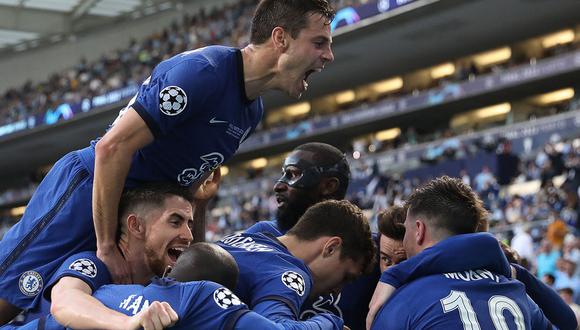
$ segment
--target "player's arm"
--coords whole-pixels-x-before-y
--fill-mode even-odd
[[[198,188],[194,196],[194,206],[195,208],[193,218],[193,226],[192,230],[193,234],[193,242],[205,242],[206,220],[206,212],[208,203],[217,193],[221,179],[221,171],[218,167],[213,173],[211,179],[205,180]]]
[[[516,279],[524,284],[526,289],[526,292],[530,297],[538,306],[550,322],[551,322],[560,329],[576,329],[578,325],[575,315],[571,308],[565,303],[555,291],[543,283],[534,276],[526,269],[516,264],[511,264],[516,270]]]
[[[556,330],[560,329],[565,330],[567,329],[574,330],[578,328],[574,327],[563,327],[565,328],[556,327],[551,323],[549,319],[545,316],[543,312],[539,307],[530,297],[526,296],[526,299],[528,303],[528,309],[530,313],[530,323],[532,329],[552,330]]]
[[[272,297],[268,299],[263,300],[253,306],[252,310],[255,312],[272,321],[277,322],[283,322],[288,320],[292,321],[296,321],[298,319],[297,316],[299,312],[297,308],[291,308],[292,303],[288,301],[283,301],[282,299],[278,299],[278,297]]]
[[[161,329],[173,325],[178,320],[177,315],[173,309],[166,303],[155,302],[135,316],[131,317],[108,308],[98,300],[91,296],[92,292],[91,288],[86,282],[74,277],[63,277],[53,287],[51,293],[52,300],[51,307],[51,314],[61,325],[67,328],[82,329],[138,329],[142,328],[147,329]]]
[[[128,321],[128,316],[109,309],[96,299],[91,296],[92,290],[88,284],[78,278],[72,277],[63,277],[53,286],[51,294],[51,313],[60,324],[66,327],[78,329],[119,329]]]
[[[272,321],[253,311],[243,314],[236,323],[234,329],[252,329],[281,330],[343,330],[343,320],[333,314],[325,313],[319,314],[307,320],[303,321],[284,320],[277,322]]]
[[[130,274],[126,264],[116,245],[117,215],[119,202],[134,153],[139,149],[152,142],[154,138],[146,123],[133,108],[129,108],[95,146],[95,165],[92,207],[95,230],[97,241],[97,255],[107,266],[116,283],[131,283]]]

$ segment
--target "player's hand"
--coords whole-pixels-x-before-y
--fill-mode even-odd
[[[201,203],[206,203],[217,194],[221,180],[221,171],[219,167],[213,171],[211,178],[207,179],[201,184],[195,193],[194,197],[196,204]]]
[[[103,250],[97,249],[97,256],[107,267],[115,284],[131,284],[133,283],[130,271],[126,261],[119,250],[116,246],[110,250]]]
[[[506,257],[510,263],[514,263],[519,264],[520,260],[520,257],[518,253],[508,245],[502,242],[502,241],[498,241]]]
[[[126,327],[125,328],[130,330],[143,328],[145,330],[158,330],[173,326],[178,320],[178,315],[167,302],[154,301],[153,303],[134,316],[130,318]]]
[[[366,329],[369,330],[377,314],[380,309],[396,289],[392,286],[385,283],[379,282],[376,288],[369,304],[369,312],[366,318]]]

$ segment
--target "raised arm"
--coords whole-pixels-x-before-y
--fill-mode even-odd
[[[193,218],[194,223],[192,231],[193,231],[193,242],[196,243],[205,241],[206,222],[206,212],[208,203],[218,192],[221,179],[221,171],[218,167],[213,173],[211,179],[205,180],[198,188],[194,195],[195,208]]]
[[[133,156],[136,151],[153,141],[153,135],[144,121],[133,108],[129,108],[115,123],[112,127],[95,146],[95,166],[92,207],[95,230],[97,241],[97,255],[107,266],[113,278],[116,283],[131,283],[130,273],[125,261],[116,245],[116,235],[118,220],[118,206],[128,172],[130,168]]]

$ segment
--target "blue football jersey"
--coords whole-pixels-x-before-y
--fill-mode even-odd
[[[487,233],[475,233],[471,234],[456,235],[446,239],[423,251],[417,255],[405,261],[386,270],[381,276],[381,281],[397,288],[417,278],[430,275],[454,272],[472,268],[483,268],[498,274],[511,277],[511,270],[503,252],[496,238]],[[544,284],[525,269],[518,265],[511,265],[517,269],[517,280],[524,284],[527,294],[538,306],[551,323],[562,329],[574,329],[578,326],[573,312],[554,290]]]
[[[263,106],[260,96],[254,100],[246,99],[242,56],[239,49],[221,46],[210,46],[179,54],[162,62],[153,70],[152,74],[142,85],[138,93],[121,112],[120,117],[130,107],[134,108],[145,122],[154,136],[154,141],[135,153],[127,178],[128,186],[145,181],[175,181],[184,186],[189,186],[205,173],[209,172],[233,156],[242,142],[250,135],[262,118]],[[90,147],[83,149],[80,153],[86,166],[94,169],[94,146],[95,140]]]
[[[95,251],[88,251],[75,254],[66,259],[47,283],[42,295],[38,298],[40,301],[35,308],[26,312],[25,317],[22,323],[27,323],[50,313],[50,292],[53,286],[63,277],[74,277],[81,280],[90,286],[93,292],[103,285],[112,283],[110,274],[106,266],[101,260],[97,258]]]
[[[248,228],[243,232],[248,233],[254,234],[258,233],[269,233],[276,237],[284,235],[286,231],[281,230],[276,219],[272,220],[260,221]]]
[[[270,237],[263,234],[238,233],[226,237],[217,243],[231,254],[236,261],[240,269],[239,280],[235,293],[253,309],[257,304],[267,301],[278,301],[284,303],[292,312],[294,321],[299,318],[299,311],[310,293],[312,286],[311,272],[303,261],[295,257],[274,237]],[[270,313],[276,311],[266,311]]]
[[[434,275],[423,277],[401,287],[393,295],[379,311],[371,329],[470,329],[474,330],[487,329],[550,329],[551,325],[536,304],[526,295],[524,285],[518,282],[484,269],[464,271]]]
[[[135,315],[155,301],[165,301],[174,309],[180,320],[171,328],[176,330],[181,329],[232,329],[240,316],[249,311],[246,306],[233,292],[217,283],[206,281],[180,283],[166,278],[153,280],[148,286],[134,285],[107,285],[102,287],[94,293],[94,297],[110,308],[130,316]]]
[[[365,326],[366,315],[368,314],[368,306],[379,278],[380,274],[378,261],[372,273],[362,276],[353,282],[346,284],[340,294],[330,294],[307,300],[302,307],[300,314],[300,319],[305,320],[315,315],[322,313],[331,313],[343,319],[345,324],[352,330],[363,330]],[[248,228],[244,233],[268,233],[275,236],[280,236],[287,233],[279,228],[277,219],[268,221],[260,221]],[[379,241],[379,235],[373,232],[373,239],[378,247]]]

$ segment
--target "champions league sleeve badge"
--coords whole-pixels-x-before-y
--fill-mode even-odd
[[[43,286],[43,280],[41,276],[38,272],[30,270],[32,271],[27,271],[23,273],[20,277],[19,282],[19,286],[20,290],[24,295],[29,296],[34,296],[38,294],[42,290]]]
[[[233,293],[228,289],[223,287],[220,288],[216,290],[215,289],[213,296],[214,300],[218,306],[224,309],[226,309],[232,306],[236,306],[242,304],[241,300]]]
[[[291,271],[287,271],[282,275],[281,279],[284,285],[291,289],[299,294],[299,296],[303,296],[304,295],[305,287],[305,282],[302,276],[299,274],[295,272]]]
[[[187,102],[187,96],[183,89],[177,86],[168,86],[163,89],[159,94],[159,107],[160,111],[166,115],[170,116],[174,116],[179,114],[186,108]]]
[[[82,259],[78,259],[71,263],[69,267],[70,270],[73,270],[83,275],[91,278],[95,278],[97,274],[97,268],[93,261],[90,260],[85,258],[80,258]]]

